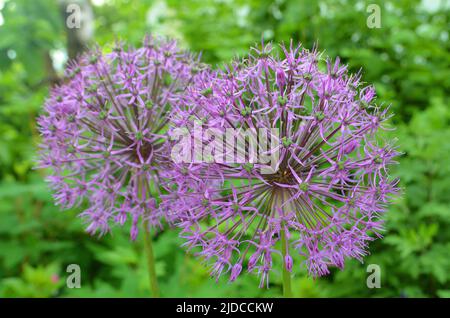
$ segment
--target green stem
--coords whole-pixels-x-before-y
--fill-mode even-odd
[[[152,239],[149,227],[147,222],[144,222],[144,227],[145,239],[144,241],[145,245],[145,249],[147,257],[147,260],[149,276],[150,286],[153,298],[159,298],[159,290],[156,276],[155,263],[154,255],[153,250]]]
[[[283,296],[286,298],[291,298],[292,296],[291,283],[291,274],[286,268],[286,259],[285,257],[287,253],[287,245],[285,232],[282,228],[281,233],[281,248],[283,259],[283,269],[282,273],[283,279]]]

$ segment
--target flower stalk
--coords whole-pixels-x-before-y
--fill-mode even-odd
[[[283,283],[283,296],[286,298],[292,298],[291,279],[291,274],[288,270],[289,264],[287,264],[287,245],[286,234],[284,230],[281,230],[281,250],[283,258],[283,269],[282,273]]]
[[[149,279],[151,292],[153,298],[159,298],[160,296],[159,290],[156,273],[155,263],[155,259],[153,249],[152,238],[148,222],[144,222],[144,243],[148,269]]]

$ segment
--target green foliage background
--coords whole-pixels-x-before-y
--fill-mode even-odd
[[[371,243],[371,254],[362,265],[356,261],[347,261],[345,271],[335,271],[328,277],[314,280],[302,274],[294,277],[293,286],[295,297],[450,297],[450,111],[448,94],[450,90],[449,1],[379,1],[229,0],[143,0],[91,0],[95,19],[93,44],[107,45],[119,38],[138,45],[145,33],[176,37],[184,47],[203,54],[204,60],[214,65],[229,61],[233,56],[245,54],[250,46],[263,38],[279,42],[294,39],[310,49],[315,42],[331,57],[340,56],[353,72],[363,67],[364,80],[375,85],[381,102],[390,103],[396,115],[391,122],[397,129],[389,135],[398,138],[403,155],[393,173],[400,176],[404,194],[388,212],[385,239]],[[100,239],[86,235],[76,210],[61,212],[53,203],[42,172],[33,169],[38,137],[34,120],[39,113],[53,77],[62,73],[61,57],[67,56],[67,39],[65,23],[58,0],[0,0],[0,297],[146,297],[150,294],[142,242],[130,243],[127,229],[116,228],[113,235]],[[181,242],[174,231],[159,232],[156,239],[157,270],[163,296],[178,297],[277,297],[281,295],[280,273],[273,272],[270,289],[259,289],[257,277],[245,275],[234,284],[229,284],[225,276],[217,283],[211,279],[203,265],[179,248]],[[82,280],[80,289],[66,288],[66,266],[72,263],[81,264]],[[366,284],[367,264],[379,264],[382,272],[381,289],[367,289]],[[366,24],[367,6],[377,2],[381,9],[381,29],[369,29]]]

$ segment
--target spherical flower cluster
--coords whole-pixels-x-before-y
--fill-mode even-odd
[[[62,85],[54,87],[45,105],[44,113],[38,121],[43,139],[40,154],[40,166],[52,170],[48,180],[55,191],[55,201],[65,209],[88,201],[88,208],[81,214],[88,224],[87,231],[92,234],[97,232],[101,235],[109,231],[112,224],[123,224],[131,218],[131,238],[136,239],[139,220],[145,220],[151,225],[160,225],[160,216],[155,208],[152,191],[159,191],[159,170],[166,169],[170,162],[167,144],[167,121],[174,102],[178,99],[199,69],[199,64],[193,56],[178,49],[175,42],[146,37],[141,48],[127,48],[119,44],[108,55],[94,50],[68,66],[67,77]]]
[[[262,171],[267,165],[257,161],[231,162],[214,160],[205,162],[178,163],[172,172],[171,186],[167,188],[170,193],[164,198],[172,201],[171,211],[181,219],[179,223],[187,248],[195,250],[212,267],[211,272],[216,277],[228,272],[233,282],[245,268],[250,272],[257,272],[261,278],[261,286],[267,285],[275,256],[289,272],[295,267],[294,260],[301,260],[297,266],[305,266],[312,276],[327,275],[330,267],[343,268],[346,257],[361,260],[367,253],[368,242],[380,237],[383,230],[383,216],[392,195],[396,194],[398,180],[388,177],[388,168],[398,154],[391,142],[386,142],[377,136],[377,131],[386,128],[384,123],[389,116],[387,109],[374,104],[375,94],[372,86],[362,86],[359,74],[351,75],[339,61],[324,60],[319,52],[295,46],[280,48],[281,57],[275,55],[270,45],[254,48],[248,57],[215,74],[208,73],[183,95],[179,115],[173,118],[174,127],[186,126],[191,131],[197,123],[203,130],[212,129],[226,134],[227,128],[236,131],[255,131],[261,128],[271,131],[275,128],[278,134],[270,134],[270,139],[279,145],[263,153],[276,159],[271,161],[272,171]],[[205,146],[211,145],[211,135],[203,133],[191,138]],[[261,138],[254,133],[260,155],[265,149]],[[251,148],[247,145],[237,151],[245,156]],[[233,144],[227,138],[224,148]]]

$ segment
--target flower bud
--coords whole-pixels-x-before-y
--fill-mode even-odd
[[[231,271],[230,282],[235,281],[236,279],[240,274],[242,269],[242,265],[239,263],[238,263],[234,265]]]
[[[293,261],[292,257],[288,254],[286,256],[285,254],[284,260],[284,264],[287,271],[291,272],[292,270],[293,265]]]
[[[286,84],[286,78],[285,73],[283,69],[279,68],[276,73],[276,84],[279,88],[283,88]]]

